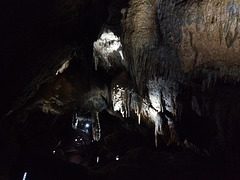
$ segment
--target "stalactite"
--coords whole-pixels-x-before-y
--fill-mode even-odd
[[[130,106],[131,110],[133,110],[136,115],[138,112],[138,108],[137,101],[138,103],[137,98],[137,94],[136,93],[132,93],[131,98],[131,102]]]
[[[192,110],[194,110],[200,117],[201,115],[201,110],[199,105],[198,100],[196,96],[192,96],[191,104],[192,108]]]
[[[172,119],[165,115],[165,117],[168,121],[167,122],[169,130],[170,135],[169,142],[174,142],[178,141],[177,134],[175,130],[174,121]]]
[[[209,88],[214,86],[217,80],[218,76],[218,72],[211,70],[202,70],[203,81],[202,82],[202,91],[205,91],[206,89],[210,89]]]
[[[112,96],[113,108],[114,111],[120,111],[122,115],[122,101],[123,103],[122,99],[121,94],[122,96],[121,87],[120,89],[118,85],[115,85],[117,86],[113,88]]]
[[[106,28],[105,28],[99,39],[93,43],[93,54],[95,61],[95,70],[97,70],[99,60],[101,61],[101,65],[108,71],[111,67],[117,67],[121,68],[125,66],[127,64],[124,58],[122,50],[122,45],[120,41],[120,38],[117,36],[110,30]]]
[[[95,53],[93,53],[94,58],[95,62],[94,60],[95,64],[95,69],[97,72],[98,66],[98,62],[99,60]]]
[[[142,101],[138,100],[137,107],[137,112],[138,120],[138,124],[142,123],[141,122],[141,113],[142,105]]]
[[[128,117],[128,107],[127,109],[128,105],[127,102],[128,104],[128,91],[126,87],[123,92],[123,103],[124,107],[123,105],[124,116],[122,117]]]
[[[128,116],[126,117],[130,117],[131,105],[131,103],[132,99],[131,101],[132,95],[132,93],[134,92],[130,91],[128,93],[127,99],[128,97],[127,102],[127,108]]]
[[[98,141],[100,140],[101,136],[101,129],[99,120],[99,116],[97,115],[100,113],[95,111],[91,113],[93,118],[92,127],[92,132],[93,140]]]
[[[159,122],[157,121],[155,121],[155,145],[157,148],[158,144],[158,132]]]
[[[148,95],[151,102],[151,104],[158,112],[162,111],[162,105],[160,97],[160,94],[161,88],[158,83],[156,78],[153,80],[149,80],[148,84],[147,85],[149,94],[148,92]]]
[[[161,119],[160,114],[153,109],[148,109],[150,110],[149,113],[150,111],[152,115],[151,119],[152,117],[155,123],[155,145],[157,148],[158,144],[158,134],[159,134],[163,135],[162,124],[162,117]]]
[[[138,118],[138,123],[140,126],[141,122],[141,114],[139,113],[137,114]]]
[[[159,135],[168,136],[169,140],[168,142],[172,142],[176,139],[176,135],[174,129],[174,125],[173,120],[168,117],[165,118],[168,120],[167,125],[169,129],[169,133],[164,133],[163,128],[163,119],[160,114],[164,115],[165,112],[169,112],[171,116],[175,117],[177,113],[182,113],[177,111],[178,110],[182,111],[176,102],[176,89],[172,87],[179,87],[168,80],[163,79],[159,79],[155,78],[155,79],[149,81],[147,85],[148,89],[148,97],[146,99],[141,97],[136,93],[131,90],[126,89],[128,88],[121,87],[117,85],[113,88],[112,93],[113,110],[121,113],[122,117],[126,117],[130,116],[131,109],[137,116],[138,124],[142,123],[141,122],[141,118],[147,119],[151,121],[151,122],[155,124],[155,145],[158,145],[157,139]]]
[[[117,86],[113,88],[112,95],[113,109],[115,111],[119,111],[121,113],[122,117],[130,117],[131,105],[132,91],[128,90],[128,89],[123,87],[119,87],[119,85],[115,85]]]

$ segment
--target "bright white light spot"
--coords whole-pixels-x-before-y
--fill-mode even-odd
[[[96,162],[99,163],[99,156],[97,156]]]
[[[27,172],[25,172],[23,176],[23,179],[21,180],[26,180],[27,174]]]
[[[54,154],[57,152],[54,150],[53,153]]]
[[[87,123],[85,126],[87,128],[91,126]]]
[[[75,139],[75,142],[79,141],[77,140],[79,139]]]
[[[69,65],[69,60],[67,61],[63,64],[62,65],[57,71],[56,74],[57,76],[59,73],[63,73],[65,69],[67,69]]]
[[[120,159],[118,154],[116,157],[116,161],[118,161]]]

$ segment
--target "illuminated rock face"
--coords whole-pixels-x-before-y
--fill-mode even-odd
[[[149,93],[144,99],[135,92],[127,87],[117,85],[113,88],[112,93],[113,111],[119,111],[124,118],[130,117],[131,111],[137,115],[138,119],[138,124],[142,123],[141,122],[141,117],[145,120],[149,121],[155,125],[155,143],[157,147],[157,138],[158,134],[165,135],[170,133],[174,133],[171,131],[174,130],[174,121],[176,116],[175,101],[174,93],[171,90],[167,89],[168,87],[166,82],[162,80],[157,81],[156,79],[148,82],[148,89]],[[176,134],[168,137],[167,143],[177,141]],[[166,110],[169,113],[175,115],[170,116],[166,113],[164,114]],[[164,130],[166,128],[169,130]],[[169,92],[172,92],[170,95]]]
[[[187,144],[195,144],[201,149],[206,149],[213,152],[214,146],[222,147],[227,146],[229,141],[237,131],[227,128],[225,124],[237,123],[239,115],[237,108],[240,104],[234,100],[232,105],[226,103],[219,95],[224,93],[229,99],[234,99],[235,95],[230,94],[238,94],[235,90],[239,88],[239,69],[240,57],[238,33],[239,29],[238,19],[239,15],[239,2],[231,1],[173,1],[151,0],[152,1],[138,0],[130,0],[129,7],[121,11],[123,15],[122,21],[123,31],[121,37],[123,56],[126,62],[126,71],[132,76],[128,80],[133,82],[134,86],[132,89],[118,84],[112,88],[111,92],[114,111],[119,111],[123,117],[128,117],[133,111],[137,115],[139,123],[141,118],[151,121],[155,126],[155,134],[161,134],[168,143],[179,141],[185,143],[181,139],[186,139]],[[225,111],[219,110],[226,106],[229,106],[231,114],[235,114],[233,118]],[[233,87],[236,83],[236,89],[234,88],[228,91],[228,86]],[[221,117],[225,117],[224,124]],[[239,144],[234,147],[239,149]],[[191,130],[186,126],[192,126]],[[120,61],[116,57],[116,62]],[[239,96],[235,96],[239,101]],[[196,136],[201,136],[202,138],[197,138]],[[120,67],[119,63],[115,65]],[[239,125],[235,129],[240,128]],[[176,131],[180,128],[179,132]]]

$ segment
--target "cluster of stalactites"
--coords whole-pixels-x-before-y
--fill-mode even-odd
[[[118,86],[120,85],[115,85],[117,86],[113,88],[112,94],[113,110],[115,111],[119,111],[121,113],[122,117],[130,117],[130,107],[131,101],[132,91],[127,89],[128,88],[120,87]]]
[[[109,69],[114,66],[125,66],[126,64],[125,60],[123,56],[122,47],[122,45],[120,41],[120,38],[116,36],[113,32],[108,29],[105,29],[102,34],[98,40],[94,42],[93,47],[93,54],[95,61],[95,70],[97,70],[99,62],[99,60],[101,60],[104,66],[104,68],[108,70]]]
[[[138,118],[139,125],[142,117],[149,120],[155,124],[155,144],[157,147],[157,138],[158,134],[164,135],[163,126],[163,121],[162,116],[164,116],[170,129],[174,129],[174,120],[170,117],[166,115],[164,111],[169,111],[174,117],[176,114],[176,102],[175,104],[176,96],[174,90],[166,80],[160,79],[155,78],[155,79],[149,81],[147,85],[149,94],[147,98],[145,99],[141,97],[136,93],[132,90],[128,90],[126,87],[121,87],[117,85],[113,87],[112,94],[113,110],[121,113],[122,117],[129,117],[131,111],[135,112]]]
[[[148,97],[150,101],[152,108],[148,110],[152,111],[151,112],[150,114],[152,115],[151,119],[155,119],[155,143],[157,147],[157,138],[158,134],[164,135],[163,126],[163,117],[166,121],[167,119],[167,124],[171,135],[170,139],[173,140],[175,137],[175,135],[171,133],[175,132],[174,131],[174,120],[175,119],[171,118],[176,116],[177,109],[176,108],[176,89],[174,88],[178,87],[170,82],[161,78],[156,78],[156,77],[153,79],[148,81],[147,88],[148,86]],[[170,117],[166,114],[171,113],[172,117]]]

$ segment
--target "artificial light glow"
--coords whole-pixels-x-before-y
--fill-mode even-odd
[[[85,126],[87,128],[91,126],[87,123]]]
[[[116,157],[116,161],[118,161],[120,159],[118,154]]]
[[[21,180],[26,180],[27,174],[27,172],[25,172],[23,176],[23,179]]]
[[[54,150],[53,153],[54,154],[57,152]]]
[[[97,156],[96,162],[99,163],[99,156]]]

